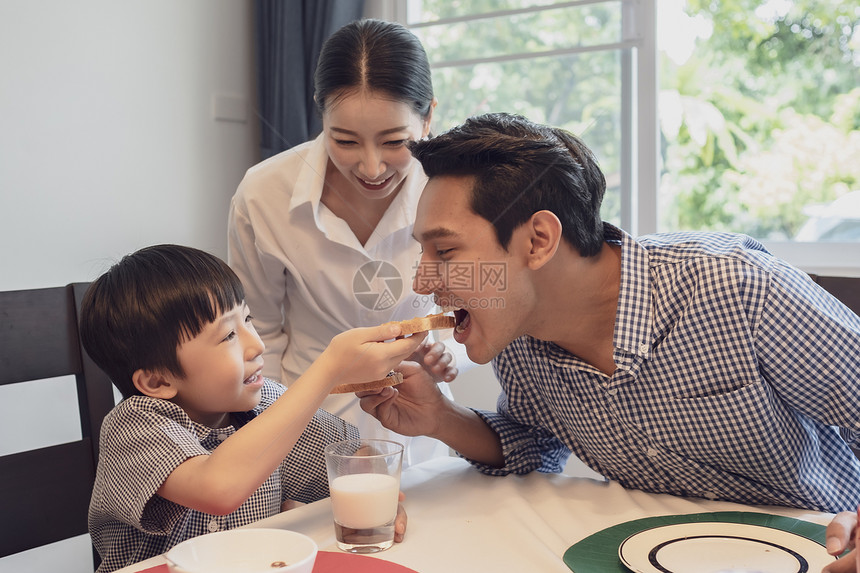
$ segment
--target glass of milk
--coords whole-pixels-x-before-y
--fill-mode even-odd
[[[337,544],[341,550],[354,553],[372,553],[385,550],[392,546],[394,537],[394,522],[397,512],[403,449],[403,445],[394,441],[374,439],[345,440],[324,447],[325,459],[328,475]]]

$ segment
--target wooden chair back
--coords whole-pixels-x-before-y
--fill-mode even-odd
[[[20,384],[73,374],[77,390],[77,404],[68,404],[80,417],[81,440],[1,456],[0,464],[0,515],[5,525],[0,541],[0,556],[5,556],[87,533],[87,511],[94,481],[101,422],[114,405],[112,385],[106,374],[93,363],[80,344],[77,315],[81,300],[89,283],[75,283],[63,287],[0,292],[0,385]],[[39,403],[20,404],[21,411],[41,408]]]
[[[836,277],[828,276],[810,275],[814,281],[831,294],[838,299],[856,314],[860,315],[860,277]]]

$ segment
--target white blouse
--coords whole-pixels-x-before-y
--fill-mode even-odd
[[[328,158],[321,135],[314,140],[285,151],[266,160],[248,170],[232,200],[228,226],[228,262],[244,284],[247,302],[258,332],[266,345],[264,375],[289,386],[322,353],[334,335],[354,327],[375,326],[391,320],[402,320],[438,312],[432,296],[414,294],[411,285],[420,255],[419,245],[411,236],[418,200],[427,178],[415,159],[401,189],[365,245],[361,245],[346,222],[330,211],[320,200]],[[404,463],[417,463],[436,455],[448,455],[447,447],[429,438],[406,438],[385,430],[375,419],[362,411],[354,394],[328,396],[321,407],[358,427],[362,436],[395,439],[407,444]],[[463,351],[456,349],[458,365],[463,363]],[[450,396],[446,383],[442,389]]]

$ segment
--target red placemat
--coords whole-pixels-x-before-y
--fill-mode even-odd
[[[353,573],[418,573],[412,569],[392,562],[363,555],[339,552],[319,551],[313,569],[313,573],[339,573],[346,571]]]
[[[414,570],[398,564],[367,556],[340,552],[319,551],[313,569],[313,573],[339,573],[346,571],[353,573],[418,573]],[[162,564],[142,570],[136,573],[170,573],[167,564]]]

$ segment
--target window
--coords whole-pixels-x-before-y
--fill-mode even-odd
[[[527,0],[407,0],[394,3],[394,18],[404,22],[422,39],[433,67],[435,89],[440,101],[433,130],[444,130],[474,113],[512,111],[539,122],[561,126],[582,136],[598,157],[608,180],[603,217],[635,234],[682,229],[723,230],[748,233],[763,240],[774,253],[811,272],[860,272],[860,41],[860,7],[837,0],[737,0],[718,2],[697,0],[586,0],[562,2]]]
[[[660,0],[657,24],[675,33],[657,33],[660,62],[660,122],[663,141],[663,173],[658,196],[659,230],[691,229],[722,230],[746,233],[764,241],[775,253],[807,269],[821,266],[821,259],[832,257],[831,265],[860,267],[860,5],[833,0],[744,0],[713,2],[701,0]]]

